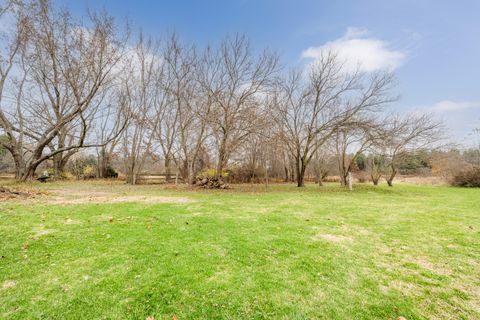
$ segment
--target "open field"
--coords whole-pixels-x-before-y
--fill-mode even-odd
[[[156,186],[134,186],[104,182],[34,184],[47,193],[31,199],[12,199],[0,203],[0,319],[319,319],[480,319],[480,190],[400,184],[392,188],[357,185],[352,193],[332,184],[321,188],[311,185],[302,190],[290,185],[274,185],[265,193],[262,186],[243,185],[227,191],[196,191]]]

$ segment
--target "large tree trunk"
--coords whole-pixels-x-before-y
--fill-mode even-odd
[[[53,157],[54,173],[54,177],[58,179],[59,178],[60,178],[64,175],[66,166],[71,155],[63,156],[63,153],[58,153]]]
[[[24,161],[21,155],[17,153],[12,153],[13,158],[15,166],[15,179],[18,181],[22,180],[22,178],[24,175],[26,171],[26,166]]]
[[[189,185],[193,185],[195,180],[194,169],[194,161],[191,161],[191,162],[188,167],[188,183]]]
[[[297,170],[297,186],[300,187],[304,187],[305,185],[305,177],[306,165],[303,158],[301,159],[296,158],[297,166],[296,164]]]
[[[31,165],[27,167],[25,172],[21,178],[20,180],[23,182],[30,181],[32,181],[34,178],[35,172],[38,166],[38,164],[36,165]]]

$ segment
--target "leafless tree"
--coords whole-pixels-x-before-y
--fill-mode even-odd
[[[386,164],[385,163],[387,177],[386,179],[389,186],[393,186],[393,181],[397,173],[397,167],[401,155],[408,151],[412,151],[430,146],[439,141],[442,137],[443,126],[441,122],[437,121],[427,114],[410,114],[405,116],[401,116],[397,114],[393,114],[388,116],[385,122],[384,138],[381,141],[379,147],[383,151]]]
[[[210,72],[209,91],[214,99],[214,109],[210,118],[216,146],[217,158],[217,171],[219,175],[227,165],[233,151],[247,139],[251,133],[257,130],[259,117],[257,111],[261,107],[262,95],[271,83],[279,67],[278,56],[267,51],[255,56],[246,37],[241,35],[231,38],[227,38],[223,41],[218,49],[211,52],[211,64],[214,69]]]
[[[136,184],[136,175],[141,172],[146,159],[152,153],[152,149],[153,134],[151,133],[150,120],[154,107],[158,67],[161,61],[158,55],[158,45],[151,39],[145,39],[141,33],[135,47],[130,49],[130,51],[123,63],[127,67],[122,78],[122,83],[118,90],[118,97],[119,103],[128,115],[129,120],[128,125],[122,134],[122,150],[126,175],[127,177],[127,183]]]
[[[367,115],[370,117],[364,117],[359,119],[355,119],[345,127],[340,128],[334,135],[333,139],[335,140],[335,147],[341,186],[348,186],[348,178],[352,171],[357,157],[371,147],[381,136],[379,133],[380,129],[380,125],[372,115]]]
[[[95,132],[95,138],[99,145],[96,149],[97,159],[97,176],[101,178],[107,178],[107,170],[111,165],[115,149],[122,139],[122,134],[128,125],[129,115],[127,107],[121,95],[120,95],[114,90],[110,90],[106,99],[102,105],[94,120],[93,128]]]
[[[95,99],[111,79],[110,75],[120,56],[122,44],[118,39],[113,19],[106,15],[90,14],[88,28],[77,21],[65,10],[55,10],[48,1],[40,0],[31,3],[17,19],[17,24],[21,24],[27,40],[22,47],[23,52],[19,68],[25,71],[24,83],[17,92],[16,106],[3,108],[2,103],[1,128],[9,134],[8,144],[17,164],[17,179],[27,180],[32,178],[37,167],[43,162],[57,155],[88,146],[85,139],[89,128],[88,118],[91,114]],[[70,133],[66,131],[73,128],[79,128]],[[70,143],[64,144],[66,138]]]
[[[158,124],[164,126],[164,133],[158,131],[167,164],[168,165],[176,144],[176,154],[177,170],[181,171],[184,178],[191,185],[194,181],[197,161],[205,142],[208,132],[207,122],[210,114],[212,102],[211,94],[204,89],[209,80],[209,73],[212,66],[207,58],[199,58],[194,47],[183,45],[179,40],[176,35],[172,35],[167,44],[163,57],[165,65],[165,76],[168,86],[165,87],[169,102],[168,116],[163,118],[163,123],[160,118]]]
[[[339,130],[350,125],[355,125],[357,118],[361,118],[364,113],[368,113],[376,110],[393,100],[389,93],[392,83],[392,74],[375,74],[368,77],[358,72],[352,73],[346,73],[342,64],[334,53],[329,52],[324,54],[317,62],[312,65],[307,74],[307,80],[302,72],[291,72],[287,79],[281,84],[277,99],[277,118],[278,128],[291,155],[295,160],[295,165],[297,184],[300,187],[304,186],[304,178],[307,167],[318,149]]]

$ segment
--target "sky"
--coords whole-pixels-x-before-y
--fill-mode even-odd
[[[342,0],[338,1],[310,0],[189,0],[55,0],[60,4],[69,8],[78,16],[84,15],[86,9],[104,9],[120,20],[128,18],[134,29],[142,29],[144,33],[157,37],[175,30],[184,41],[192,41],[201,46],[210,43],[218,43],[224,36],[245,32],[256,49],[271,48],[279,53],[285,67],[300,67],[315,59],[322,50],[331,49],[337,51],[340,57],[348,61],[347,67],[360,65],[364,71],[389,70],[395,72],[397,79],[396,93],[401,98],[391,107],[396,110],[428,112],[443,120],[447,126],[448,137],[459,143],[470,146],[477,139],[471,133],[474,128],[480,127],[480,0]]]

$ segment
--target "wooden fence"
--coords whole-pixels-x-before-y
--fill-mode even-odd
[[[166,183],[166,176],[165,172],[160,174],[137,174],[136,176],[135,183],[138,184],[161,184]],[[175,182],[176,178],[176,176],[175,175],[171,175],[171,182]],[[183,181],[179,176],[178,178],[178,182]]]

